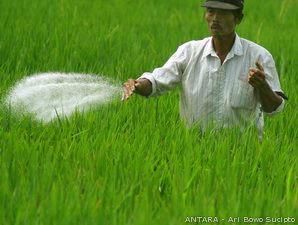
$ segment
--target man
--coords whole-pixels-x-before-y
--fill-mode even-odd
[[[240,38],[235,32],[236,26],[240,24],[243,17],[244,0],[207,0],[202,6],[206,8],[205,17],[211,36],[202,40],[188,42],[179,47],[175,54],[169,59],[163,67],[155,69],[152,73],[144,73],[138,80],[129,79],[124,85],[124,91],[123,100],[127,100],[134,92],[144,96],[152,96],[159,95],[173,88],[179,84],[181,88],[180,115],[190,126],[198,122],[203,130],[210,126],[223,127],[239,126],[243,128],[255,123],[261,137],[263,130],[263,113],[273,114],[282,110],[286,98],[281,89],[274,61],[270,53],[262,47],[250,41]]]

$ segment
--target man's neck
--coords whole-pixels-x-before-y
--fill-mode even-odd
[[[233,33],[226,35],[222,36],[218,35],[218,36],[216,35],[212,36],[212,41],[214,49],[217,55],[218,55],[222,62],[222,64],[224,60],[227,55],[233,46],[235,39],[236,35],[233,31]]]

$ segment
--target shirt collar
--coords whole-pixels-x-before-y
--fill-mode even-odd
[[[236,34],[235,41],[233,46],[229,53],[229,55],[234,56],[232,55],[236,55],[240,56],[243,55],[243,47],[241,43],[240,37]],[[209,37],[207,40],[207,42],[202,56],[205,57],[209,55],[214,56],[216,56],[216,53],[213,47],[212,41],[212,37]]]

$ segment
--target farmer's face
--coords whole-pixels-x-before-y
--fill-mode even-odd
[[[232,11],[228,10],[209,8],[207,8],[205,14],[205,18],[208,24],[208,27],[210,32],[212,36],[221,36],[228,35],[232,33],[234,33],[236,25],[240,23],[242,21],[238,18],[236,18]]]

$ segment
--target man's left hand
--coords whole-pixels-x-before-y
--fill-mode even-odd
[[[262,89],[267,83],[265,79],[265,74],[263,66],[258,62],[256,62],[256,67],[258,68],[250,68],[248,76],[248,83],[254,87],[254,88],[258,89]]]
[[[261,105],[262,105],[262,110],[265,112],[270,113],[276,110],[278,107],[282,102],[282,98],[273,91],[265,79],[265,74],[264,69],[260,63],[256,61],[256,67],[258,68],[251,68],[249,71],[248,80],[249,84],[253,86],[258,91]]]

